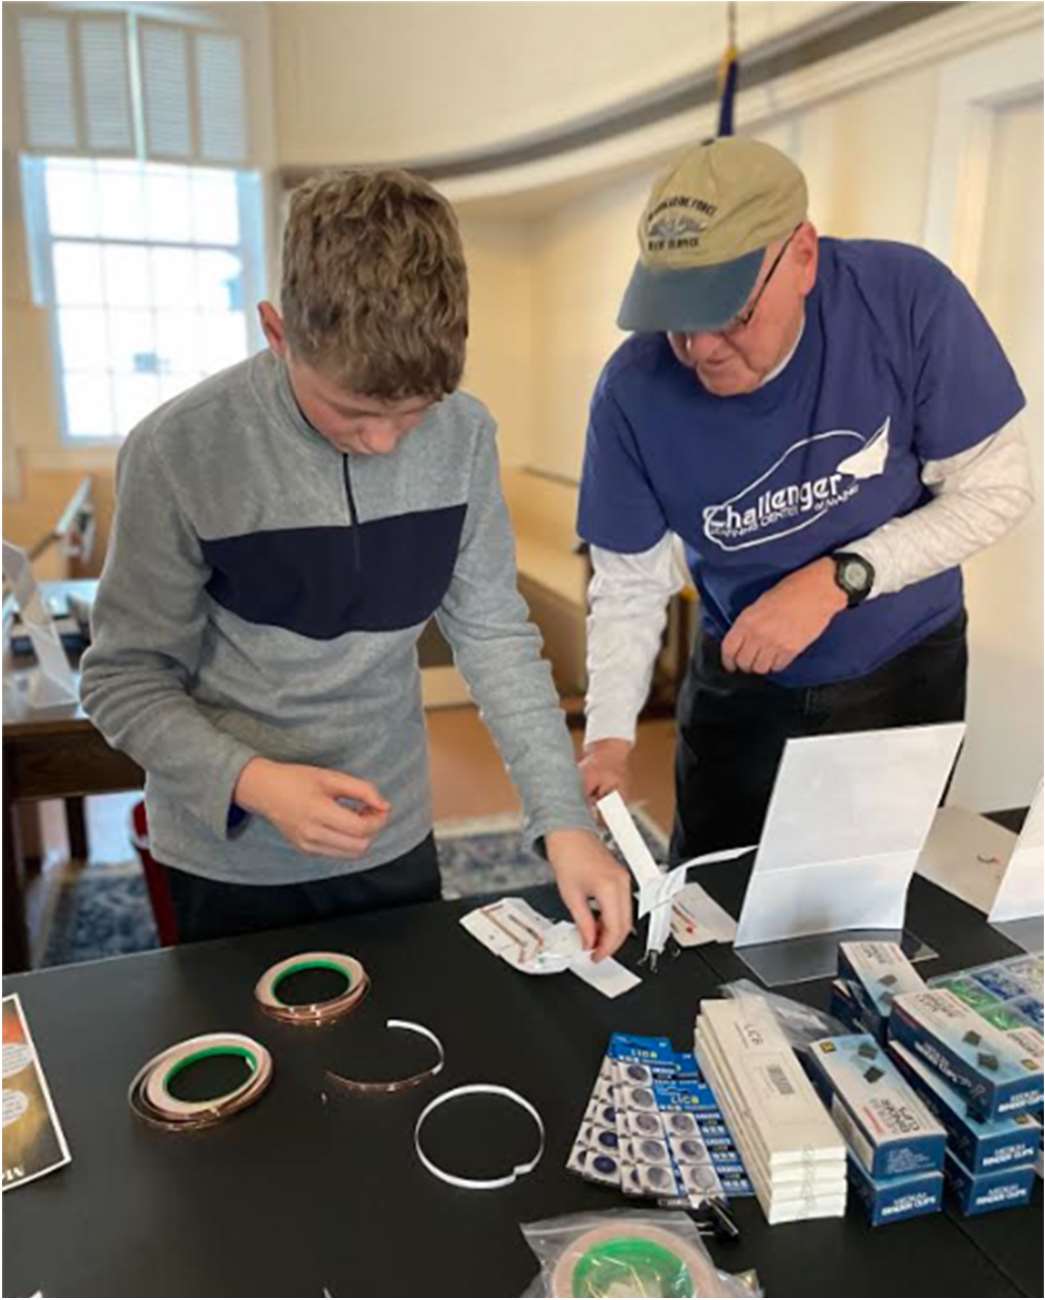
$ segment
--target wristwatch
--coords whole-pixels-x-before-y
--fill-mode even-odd
[[[846,595],[848,609],[854,608],[863,602],[871,592],[875,575],[873,566],[861,556],[853,552],[839,551],[831,555],[835,565],[835,583]]]

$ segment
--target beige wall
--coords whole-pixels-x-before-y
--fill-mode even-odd
[[[280,157],[284,163],[311,164],[413,160],[477,150],[560,127],[563,122],[599,112],[718,62],[726,38],[725,4],[715,0],[640,3],[279,3],[272,6]],[[749,3],[740,5],[740,34],[747,48],[813,20],[823,20],[841,6],[835,3]]]
[[[650,182],[659,168],[648,168],[567,203],[539,222],[535,232],[534,275],[539,400],[531,465],[576,479],[580,469],[588,400],[602,364],[624,337],[613,322],[636,255],[635,229]],[[788,152],[804,167],[810,187],[812,218],[823,234],[886,238],[918,242],[924,219],[925,191],[934,118],[936,74],[931,68],[887,80],[789,117],[757,134]],[[882,131],[882,121],[904,122],[903,132]]]
[[[536,387],[533,324],[532,232],[528,223],[512,221],[491,222],[464,217],[460,224],[469,271],[470,299],[470,338],[463,386],[486,403],[499,425],[498,439],[502,461],[507,465],[521,465],[530,460],[535,433]]]
[[[981,809],[1028,805],[1042,775],[1043,661],[1042,506],[1042,245],[1042,105],[1040,93],[1033,99],[1001,108],[994,116],[986,192],[990,197],[991,218],[986,227],[975,293],[1015,368],[1028,402],[1024,416],[1039,504],[1009,536],[965,565],[966,592],[972,620],[970,689],[968,711],[969,737],[957,771],[950,801]],[[1011,233],[1009,238],[996,238],[998,230]]]

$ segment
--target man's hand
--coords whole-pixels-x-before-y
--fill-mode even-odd
[[[606,738],[586,745],[579,765],[586,797],[592,802],[614,791],[619,791],[622,798],[627,799],[629,782],[628,759],[633,746],[632,742],[617,738]]]
[[[544,838],[548,859],[555,874],[560,894],[578,929],[585,950],[594,948],[593,957],[596,961],[613,954],[627,937],[632,925],[632,903],[629,873],[613,857],[593,832],[581,829],[552,831]],[[602,919],[597,923],[589,906],[590,897],[598,901]]]
[[[302,852],[332,858],[357,858],[363,855],[387,822],[390,806],[371,783],[341,772],[305,765],[280,763],[257,757],[247,763],[240,774],[233,795],[235,802],[247,811],[259,814],[274,824],[288,842]],[[343,800],[351,801],[356,808],[344,807]]]
[[[739,615],[721,645],[722,664],[727,670],[761,674],[782,671],[823,633],[833,617],[848,606],[846,595],[835,582],[835,565],[831,558],[825,557],[789,575],[765,593]]]

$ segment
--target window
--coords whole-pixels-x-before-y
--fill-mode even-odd
[[[122,437],[152,409],[209,375],[248,356],[260,343],[252,307],[262,295],[261,186],[257,173],[125,159],[23,156],[22,173],[37,297],[50,308],[52,348],[57,372],[63,437],[78,443]]]

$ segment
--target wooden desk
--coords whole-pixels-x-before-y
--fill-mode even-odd
[[[3,727],[3,973],[29,969],[29,951],[25,912],[25,885],[16,804],[51,799],[70,799],[140,788],[144,785],[144,772],[128,757],[110,747],[79,706],[71,705],[66,709],[36,713],[16,706],[5,711]],[[41,583],[45,597],[71,593],[89,598],[98,584],[93,582]]]

